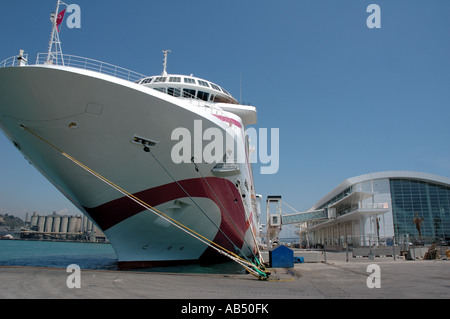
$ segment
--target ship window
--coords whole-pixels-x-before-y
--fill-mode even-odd
[[[212,83],[211,84],[212,88],[213,88],[218,91],[221,91],[220,87]]]
[[[154,81],[155,83],[160,82],[165,82],[166,81],[166,77],[157,77]]]
[[[141,84],[146,84],[150,83],[153,79],[153,77],[149,77],[151,78],[147,78],[142,81]]]
[[[177,82],[177,83],[181,82],[181,78],[179,77],[170,77],[169,80],[169,82]]]
[[[231,94],[224,89],[222,87],[223,92],[229,96],[231,96]]]
[[[183,89],[183,97],[188,98],[195,98],[196,91],[195,90],[187,89]]]
[[[184,78],[184,81],[185,83],[196,84],[195,79],[191,78]]]
[[[208,101],[209,97],[209,93],[201,91],[198,91],[197,94],[197,98],[202,100],[204,101]]]
[[[219,103],[227,103],[230,102],[226,99],[228,98],[218,96],[217,94],[214,100],[214,102]]]
[[[208,83],[204,81],[198,80],[198,83],[203,86],[208,87],[209,87]]]
[[[180,97],[181,95],[181,90],[178,88],[168,88],[167,90],[167,94],[168,94],[175,97]]]

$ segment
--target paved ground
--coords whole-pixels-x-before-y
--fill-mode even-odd
[[[260,281],[251,275],[225,275],[175,274],[139,272],[80,270],[80,288],[69,289],[67,285],[68,276],[73,275],[64,269],[16,267],[0,267],[0,298],[5,299],[15,298],[26,299],[46,298],[81,299],[123,299],[127,298],[140,299],[216,299],[242,300],[247,299],[259,300],[270,299],[406,299],[450,299],[450,261],[417,261],[393,260],[389,258],[378,258],[373,261],[365,259],[349,262],[327,259],[327,263],[312,263],[296,264],[294,269],[273,269],[272,281]],[[367,268],[372,264],[379,265],[379,272]],[[379,284],[380,288],[369,288],[367,284],[370,275],[369,284],[374,285]]]

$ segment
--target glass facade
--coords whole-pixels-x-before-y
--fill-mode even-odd
[[[428,243],[441,239],[450,240],[450,188],[442,185],[435,184],[414,179],[390,179],[390,184],[392,204],[392,208],[395,233],[398,240],[401,236],[408,235],[413,239],[422,241]]]

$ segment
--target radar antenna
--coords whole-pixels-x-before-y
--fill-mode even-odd
[[[168,53],[171,53],[171,50],[164,50],[162,51],[164,54],[163,66],[163,70],[162,74],[163,76],[167,76],[167,70],[166,72],[167,66],[167,61]]]

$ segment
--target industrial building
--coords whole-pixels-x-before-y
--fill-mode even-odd
[[[327,248],[349,246],[358,247],[376,245],[389,245],[406,243],[422,245],[436,243],[447,244],[450,239],[450,178],[416,172],[388,171],[368,174],[347,179],[341,183],[309,209],[306,213],[325,212],[321,218],[307,220],[301,224],[300,233],[302,240],[310,245],[326,245]]]
[[[71,240],[75,240],[97,242],[102,242],[106,241],[106,237],[102,231],[88,218],[84,215],[80,216],[64,216],[58,215],[55,211],[53,214],[44,216],[35,212],[30,216],[27,212],[25,220],[25,226],[21,232],[21,238],[38,239]]]

